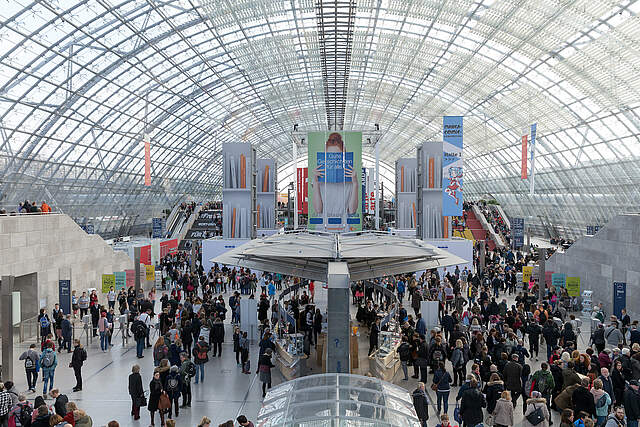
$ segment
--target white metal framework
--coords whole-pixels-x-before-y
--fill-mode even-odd
[[[389,166],[399,157],[412,155],[419,142],[440,138],[442,115],[464,114],[465,118],[466,194],[480,197],[489,192],[502,202],[509,215],[524,216],[568,234],[580,232],[586,224],[599,224],[619,210],[636,210],[640,204],[640,120],[639,116],[640,0],[257,0],[14,0],[1,4],[0,20],[0,206],[11,206],[22,198],[46,199],[77,218],[93,218],[98,231],[106,232],[144,221],[185,194],[209,198],[220,192],[221,143],[243,141],[256,144],[259,153],[275,155],[282,166],[292,161],[290,134],[295,123],[303,130],[328,126],[352,131],[380,126],[380,156]],[[529,197],[527,181],[520,181],[520,137],[532,122],[538,122],[535,196]],[[144,187],[142,134],[151,136],[152,187]],[[374,144],[365,148],[371,156]]]

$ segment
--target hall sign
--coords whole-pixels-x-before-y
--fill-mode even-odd
[[[213,220],[218,216],[220,216],[220,211],[207,210],[205,211],[201,211],[199,214],[198,219],[194,222],[198,222],[200,220],[208,220],[212,221]]]
[[[188,231],[185,237],[185,240],[203,240],[208,238],[208,230],[193,230],[193,229]]]
[[[213,219],[204,219],[198,218],[193,224],[192,229],[213,229],[213,230],[217,229],[217,225],[215,220]]]

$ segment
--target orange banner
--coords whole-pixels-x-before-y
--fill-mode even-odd
[[[523,138],[522,139],[521,170],[521,179],[527,179],[527,159],[528,155],[527,142],[528,137],[529,136],[525,135],[521,137]]]
[[[144,184],[145,186],[149,186],[151,185],[150,164],[150,141],[146,137],[144,142],[145,146],[145,180]]]

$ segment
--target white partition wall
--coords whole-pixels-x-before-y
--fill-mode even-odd
[[[210,260],[249,241],[249,239],[209,239],[202,241],[202,260],[204,271],[208,273],[213,265]]]
[[[403,230],[416,228],[417,211],[416,201],[417,181],[417,160],[414,158],[401,158],[396,161],[396,201],[397,205],[396,222],[396,228]]]
[[[277,169],[277,162],[273,159],[257,159],[257,171],[256,180],[257,184],[256,211],[256,228],[258,229],[257,236],[268,235],[266,230],[272,230],[276,228],[276,200],[277,194],[276,189],[277,177],[276,173]]]
[[[419,147],[417,155],[419,175],[417,194],[418,213],[417,218],[417,237],[422,239],[445,238],[450,236],[450,221],[444,221],[442,214],[442,170],[443,146],[442,142],[425,142]]]

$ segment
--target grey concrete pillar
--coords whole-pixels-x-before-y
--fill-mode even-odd
[[[2,283],[0,289],[0,329],[2,336],[2,378],[5,380],[14,379],[13,367],[14,363],[14,350],[13,323],[12,292],[14,288],[15,276],[2,276]]]
[[[141,254],[141,247],[134,247],[134,256],[135,278],[135,282],[134,286],[136,295],[136,298],[141,288],[141,278],[140,280],[141,273],[140,262]]]
[[[543,301],[545,297],[546,281],[546,249],[540,248],[538,251],[539,258],[538,267],[539,291],[539,302]]]
[[[196,249],[197,241],[195,240],[192,241],[191,251],[190,270],[192,274],[196,269],[196,258],[197,250]]]
[[[530,227],[527,227],[526,234],[526,245],[524,249],[524,252],[527,253],[531,250],[531,232]]]
[[[350,301],[349,292],[349,274],[347,262],[328,262],[328,316],[327,320],[328,324],[327,337],[327,352],[326,373],[350,373],[350,316],[349,305]]]
[[[478,253],[479,259],[479,265],[480,269],[481,270],[476,273],[481,273],[485,268],[485,253],[486,249],[485,245],[485,241],[480,241],[479,254]]]

